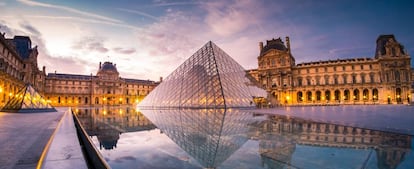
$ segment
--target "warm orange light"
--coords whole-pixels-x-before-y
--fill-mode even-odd
[[[3,88],[1,86],[0,88],[0,93],[4,92],[3,91]]]
[[[397,95],[397,98],[400,98],[400,95]]]
[[[390,98],[390,95],[388,95],[388,98]]]
[[[103,114],[104,115],[108,114],[107,113],[104,109]]]
[[[286,100],[289,100],[290,98],[290,96],[286,96]]]
[[[104,101],[107,99],[104,97],[103,100]]]
[[[122,101],[123,99],[124,98],[119,98],[119,101]]]
[[[119,109],[119,113],[121,116],[123,112],[122,109]]]
[[[9,93],[9,96],[12,97],[13,97],[13,93]]]

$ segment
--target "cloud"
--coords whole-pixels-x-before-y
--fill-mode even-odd
[[[72,21],[88,23],[89,24],[93,23],[94,24],[103,24],[107,25],[120,27],[132,29],[142,29],[140,28],[132,25],[121,23],[117,23],[101,20],[92,19],[76,17],[62,16],[56,16],[38,15],[25,15],[22,17],[29,19],[42,19],[57,20],[59,21],[64,20],[68,20]]]
[[[19,1],[21,3],[25,4],[25,5],[42,7],[49,8],[57,9],[73,13],[78,14],[84,16],[93,18],[107,21],[117,23],[122,23],[122,21],[104,16],[82,11],[72,8],[64,6],[50,4],[38,2],[33,1],[29,0],[16,0]]]
[[[29,32],[33,35],[37,36],[41,36],[41,34],[38,29],[37,29],[33,26],[31,25],[27,22],[21,22],[19,25],[25,30]]]
[[[263,13],[259,6],[261,4],[256,1],[252,0],[243,0],[239,1],[209,1],[206,3],[204,3],[200,6],[207,11],[205,21],[210,28],[216,33],[221,36],[229,36],[243,31],[250,27],[259,25],[263,18]]]
[[[83,38],[73,44],[72,48],[76,50],[84,50],[88,52],[97,51],[95,52],[105,53],[109,51],[105,46],[104,48],[104,39],[99,37],[83,37]]]
[[[132,54],[136,52],[136,49],[132,48],[125,49],[120,47],[115,47],[117,48],[113,48],[114,51],[121,54]]]
[[[126,12],[140,15],[154,20],[158,21],[158,18],[157,17],[141,11],[136,10],[132,10],[123,8],[117,8],[118,10]]]
[[[6,3],[4,2],[0,2],[0,6],[6,6]]]
[[[203,2],[157,2],[153,5],[156,6],[179,6],[194,5],[200,4]]]

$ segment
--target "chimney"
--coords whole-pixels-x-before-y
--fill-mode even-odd
[[[286,45],[289,52],[289,54],[291,50],[290,47],[290,41],[288,36],[286,36]]]
[[[43,67],[43,73],[47,72],[46,71],[46,67],[44,65]]]
[[[263,42],[259,42],[259,45],[260,53],[263,49]]]
[[[101,69],[101,62],[99,62],[99,69]]]
[[[162,82],[163,81],[163,77],[161,76],[159,81]]]

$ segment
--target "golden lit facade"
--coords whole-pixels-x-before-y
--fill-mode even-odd
[[[295,64],[295,59],[291,53],[289,37],[286,37],[286,46],[280,38],[276,39],[268,40],[264,47],[262,42],[259,43],[260,51],[258,58],[258,69],[251,70],[249,71],[271,95],[269,97],[269,101],[274,104],[383,104],[387,104],[408,103],[412,101],[412,96],[413,75],[410,63],[411,59],[401,44],[396,41],[394,35],[380,35],[377,40],[377,46],[374,58],[357,58],[332,60]]]
[[[108,62],[99,65],[99,69],[96,75],[86,75],[64,74],[50,73],[46,75],[45,67],[41,70],[38,69],[37,58],[38,54],[37,47],[32,47],[30,38],[26,36],[16,36],[11,39],[5,38],[5,34],[0,34],[0,107],[2,107],[20,91],[26,84],[30,84],[53,106],[85,106],[108,105],[132,105],[141,101],[158,83],[148,80],[130,79],[120,77],[115,64]]]
[[[39,71],[37,63],[37,56],[38,54],[37,47],[32,48],[30,38],[25,36],[16,36],[11,39],[6,38],[3,32],[0,36],[0,108],[9,100],[13,98],[15,94],[27,84],[32,84],[33,87],[37,89],[43,89],[43,82],[45,78],[44,67],[43,71]]]
[[[99,64],[99,69],[96,76],[90,75],[59,74],[55,73],[49,73],[46,78],[44,94],[46,99],[54,106],[85,106],[90,105],[94,106],[101,105],[132,105],[139,102],[157,85],[154,81],[122,78],[120,77],[115,64],[108,62],[104,62]]]

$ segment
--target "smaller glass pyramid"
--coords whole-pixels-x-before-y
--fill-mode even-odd
[[[31,85],[27,85],[19,91],[13,98],[9,100],[6,104],[0,111],[3,112],[28,112],[26,113],[35,112],[56,112],[56,109],[49,104],[47,102]]]

